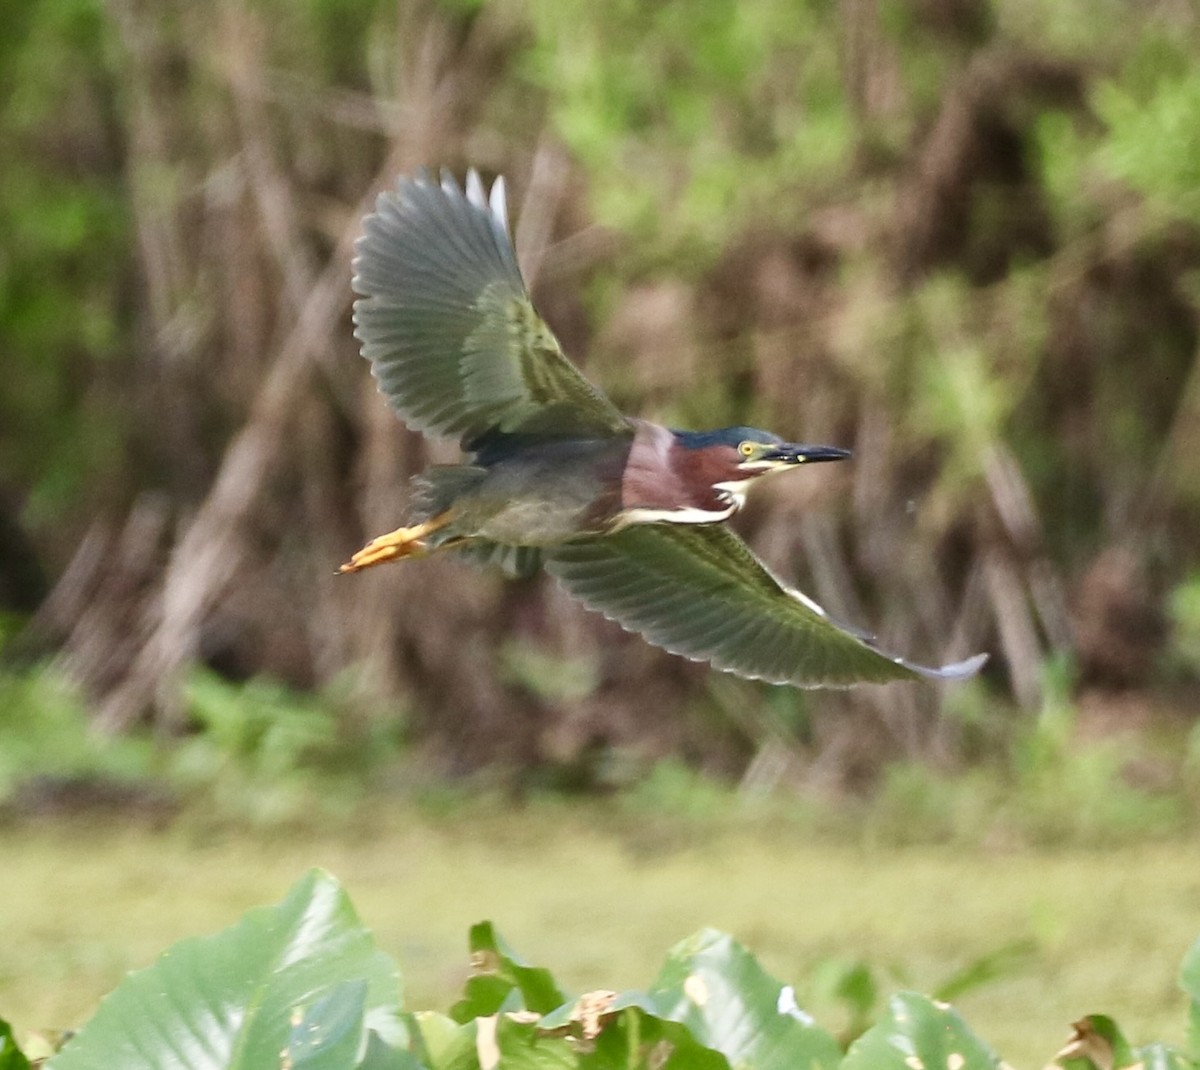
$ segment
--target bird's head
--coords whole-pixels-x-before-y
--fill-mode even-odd
[[[711,431],[698,432],[674,431],[677,446],[686,451],[698,452],[704,456],[706,471],[714,474],[712,485],[732,491],[741,490],[750,481],[768,473],[787,470],[802,464],[840,460],[851,456],[850,451],[838,447],[791,443],[768,431],[744,426],[735,426]]]

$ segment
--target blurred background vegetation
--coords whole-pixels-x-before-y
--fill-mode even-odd
[[[1028,749],[1133,732],[1113,772],[1142,786],[1174,787],[1191,769],[1146,747],[1157,730],[1187,753],[1200,672],[1200,383],[1196,356],[1200,231],[1200,20],[1192,3],[1100,0],[714,0],[686,4],[336,0],[172,3],[167,0],[11,0],[0,48],[0,130],[10,150],[0,180],[0,349],[0,586],[9,710],[27,727],[56,688],[100,731],[223,736],[222,724],[263,722],[256,747],[379,752],[381,735],[444,775],[496,769],[514,782],[606,786],[641,777],[662,756],[752,782],[856,791],[885,782],[890,765],[918,760],[944,773],[998,761],[1011,771]],[[541,579],[511,584],[445,559],[335,581],[330,566],[402,514],[408,476],[453,446],[427,445],[398,425],[373,391],[349,331],[349,259],[362,212],[398,172],[440,163],[509,176],[519,251],[538,301],[573,355],[628,408],[684,427],[750,422],[857,451],[843,470],[775,483],[756,498],[743,526],[769,560],[847,618],[876,628],[885,644],[930,660],[989,648],[995,655],[982,681],[946,691],[908,687],[808,695],[743,684],[662,654],[579,610]]]
[[[189,804],[237,822],[307,822],[359,813],[368,792],[403,791],[437,813],[462,805],[459,784],[509,800],[542,792],[622,790],[632,825],[664,810],[713,822],[738,800],[813,833],[877,844],[1093,845],[1191,835],[1200,825],[1200,122],[1200,12],[1191,0],[605,0],[5,0],[0,53],[0,653],[0,801],[9,817],[77,810],[168,815]],[[518,250],[537,302],[572,356],[627,409],[684,427],[747,423],[855,449],[854,463],[773,483],[758,493],[740,526],[768,561],[845,618],[876,629],[884,644],[929,661],[990,649],[983,678],[945,691],[912,685],[812,694],[752,685],[660,653],[572,604],[542,578],[513,582],[440,558],[336,580],[332,569],[365,539],[400,521],[410,475],[454,450],[407,433],[377,396],[351,335],[349,265],[362,214],[401,171],[437,164],[507,175]]]

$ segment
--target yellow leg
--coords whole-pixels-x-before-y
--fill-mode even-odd
[[[424,537],[444,527],[450,521],[450,513],[444,513],[423,523],[410,527],[403,527],[373,539],[337,570],[339,574],[351,573],[389,561],[420,555],[429,551],[428,545],[423,541]]]

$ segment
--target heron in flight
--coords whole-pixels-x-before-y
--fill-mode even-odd
[[[844,448],[788,442],[770,432],[744,425],[705,431],[676,430],[624,414],[570,362],[531,302],[509,237],[503,179],[496,180],[489,193],[474,170],[462,188],[444,171],[439,182],[425,173],[400,178],[395,189],[381,194],[356,246],[353,283],[355,335],[387,402],[409,427],[428,435],[458,437],[465,456],[462,464],[430,466],[416,481],[407,525],[371,541],[338,570],[346,574],[395,560],[453,549],[524,575],[544,566],[574,598],[663,649],[741,676],[803,687],[842,687],[864,682],[966,678],[979,670],[986,654],[934,669],[881,650],[866,633],[835,623],[819,604],[779,580],[725,523],[741,508],[752,484],[766,475],[849,457]]]

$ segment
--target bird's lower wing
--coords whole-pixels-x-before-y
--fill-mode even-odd
[[[355,332],[381,389],[396,412],[413,429],[471,440],[491,430],[507,432],[533,428],[543,433],[626,432],[630,425],[609,399],[573,366],[530,301],[508,236],[503,184],[498,178],[488,197],[476,172],[470,172],[464,192],[446,172],[439,183],[426,174],[400,179],[395,190],[381,194],[356,246],[353,287],[362,297],[354,305]]]
[[[634,524],[612,535],[575,540],[546,551],[545,566],[574,597],[659,647],[742,676],[804,687],[837,687],[921,678],[958,679],[974,675],[986,660],[986,654],[940,668],[929,668],[883,652],[866,639],[833,623],[822,608],[800,593],[782,586],[735,533],[721,525]]]

